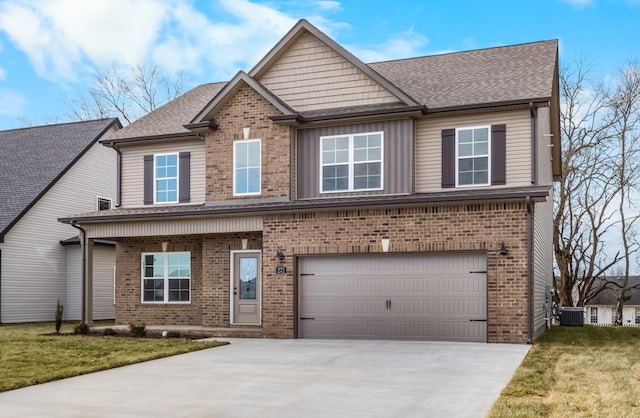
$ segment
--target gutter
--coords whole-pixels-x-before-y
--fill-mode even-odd
[[[87,323],[86,318],[85,306],[86,304],[85,286],[86,276],[86,252],[85,243],[86,231],[81,227],[77,225],[75,221],[71,221],[69,224],[80,231],[80,245],[82,256],[82,260],[81,264],[82,268],[81,293],[82,297],[81,300],[82,322]]]
[[[533,220],[532,222],[534,207],[531,199],[528,195],[526,199],[527,211],[526,227],[527,229],[527,278],[528,283],[527,290],[527,300],[528,332],[527,343],[532,345],[533,341],[534,317],[533,319],[534,310],[533,303],[534,305],[533,285],[534,287],[533,272]]]

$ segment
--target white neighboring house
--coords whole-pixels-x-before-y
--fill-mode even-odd
[[[87,212],[111,208],[116,197],[116,152],[97,143],[105,133],[122,128],[117,118],[67,123],[0,131],[0,323],[53,321],[58,298],[65,307],[64,320],[82,320],[83,264],[79,235],[80,231],[72,226],[58,222],[58,218],[74,213]],[[104,242],[95,249],[93,258],[94,274],[93,319],[107,319],[115,317],[113,289],[115,258],[115,245]]]
[[[620,288],[615,285],[610,285],[588,302],[585,306],[585,324],[589,324],[599,326],[612,326],[615,319]],[[640,326],[640,276],[629,276],[628,286],[630,288],[630,299],[625,302],[623,306],[623,311],[622,326]],[[610,281],[622,285],[622,277],[607,278]],[[597,289],[600,285],[597,281],[593,287]]]

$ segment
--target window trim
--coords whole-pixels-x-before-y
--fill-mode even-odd
[[[99,196],[96,196],[96,211],[109,210],[113,208],[113,199],[101,196],[97,195]],[[107,209],[100,209],[100,202],[101,200],[110,202],[109,203],[109,208]]]
[[[492,125],[478,125],[477,126],[455,127],[455,142],[454,144],[455,148],[455,188],[476,187],[492,186]],[[469,158],[474,158],[485,157],[483,155],[468,157],[459,157],[459,131],[472,130],[476,129],[487,129],[488,135],[488,145],[486,157],[487,157],[487,182],[478,184],[460,184],[459,179],[459,164],[460,158],[466,159]]]
[[[168,204],[178,204],[180,195],[180,186],[179,182],[180,176],[180,157],[178,152],[173,152],[171,153],[163,153],[153,154],[153,204],[163,205]],[[157,184],[158,178],[156,177],[157,169],[157,158],[163,156],[176,156],[176,200],[172,201],[160,202],[157,201]],[[166,177],[161,180],[167,180],[172,179],[175,177]]]
[[[344,193],[359,192],[380,191],[384,190],[384,131],[373,131],[369,132],[362,132],[339,134],[327,135],[319,137],[319,194],[327,194]],[[356,163],[354,160],[354,137],[365,135],[375,135],[380,134],[380,159],[363,161],[358,163],[380,163],[380,188],[368,188],[354,189],[354,166]],[[325,191],[323,187],[323,168],[326,166],[332,166],[339,165],[334,163],[326,164],[323,161],[323,141],[326,139],[337,138],[340,137],[348,137],[349,141],[349,160],[346,164],[348,165],[348,189],[344,190],[329,190]]]
[[[598,308],[596,307],[591,307],[590,310],[590,317],[589,315],[590,322],[588,323],[593,324],[597,324],[598,322]],[[595,321],[592,320],[595,318]]]
[[[261,138],[253,138],[249,139],[244,139],[233,141],[232,169],[233,171],[232,178],[232,186],[233,196],[254,196],[261,195],[262,187],[262,149]],[[259,170],[258,187],[258,192],[236,193],[236,180],[237,179],[236,172],[236,146],[241,143],[249,143],[251,142],[257,142],[259,147],[259,155],[260,165],[258,166]]]
[[[634,310],[634,323],[636,324],[640,324],[640,307],[638,307],[636,306]]]
[[[191,266],[192,259],[190,251],[178,251],[174,252],[142,252],[140,264],[141,278],[140,282],[141,286],[140,299],[142,304],[175,304],[186,305],[191,304],[192,298],[192,264]],[[168,275],[168,254],[189,254],[189,263],[190,261],[189,270],[189,301],[169,301],[169,287],[168,283],[170,279]],[[164,282],[164,301],[144,301],[144,282],[145,278],[150,279],[154,279],[153,277],[149,278],[145,277],[144,265],[145,257],[149,255],[164,255],[164,274],[163,278]],[[180,277],[177,279],[184,279],[184,277]]]

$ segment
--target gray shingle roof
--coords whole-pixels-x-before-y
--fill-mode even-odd
[[[588,302],[587,305],[611,305],[615,306],[620,293],[620,287],[613,285],[608,285],[606,289],[601,292]],[[625,302],[626,305],[640,305],[640,288],[631,289],[631,299]],[[640,287],[640,276],[629,276],[628,286],[631,287],[636,286]],[[606,280],[621,285],[623,284],[622,278],[615,277],[611,277]],[[595,280],[593,289],[598,289],[604,281]]]
[[[368,64],[369,66],[429,109],[435,109],[491,103],[517,101],[535,98],[551,98],[558,43],[554,40],[516,45],[475,50]]]
[[[432,110],[535,99],[551,97],[558,45],[556,40],[524,44],[373,63],[368,66],[420,103]],[[164,135],[189,132],[183,125],[188,124],[213,98],[225,86],[226,82],[202,84],[108,137],[114,139]]]
[[[73,164],[93,144],[112,126],[120,123],[114,118],[90,121],[59,124],[0,131],[0,241],[12,226]]]

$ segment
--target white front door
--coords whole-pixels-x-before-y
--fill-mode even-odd
[[[240,324],[260,324],[261,286],[261,253],[254,251],[240,251],[232,253],[233,271],[232,278],[233,300],[233,323]]]

